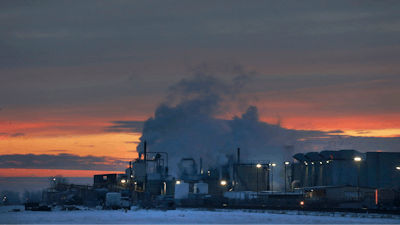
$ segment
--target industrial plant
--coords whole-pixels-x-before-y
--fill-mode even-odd
[[[384,209],[400,209],[400,153],[388,152],[371,152],[361,153],[355,150],[326,150],[319,152],[311,152],[294,154],[294,146],[283,146],[282,151],[286,154],[292,154],[291,158],[278,162],[259,160],[242,159],[240,155],[243,150],[239,148],[233,149],[233,153],[224,165],[218,165],[205,169],[203,165],[204,159],[182,158],[177,166],[180,171],[177,175],[172,176],[169,170],[168,152],[148,152],[144,141],[144,149],[135,160],[129,162],[124,174],[99,174],[94,176],[93,186],[64,184],[58,184],[51,188],[48,188],[43,200],[49,205],[56,204],[79,204],[106,209],[128,208],[135,205],[147,208],[174,209],[178,207],[251,207],[272,208],[276,207],[285,208],[309,208]]]

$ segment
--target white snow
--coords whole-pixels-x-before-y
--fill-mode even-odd
[[[14,206],[10,208],[11,207],[0,207],[0,224],[78,224],[172,224],[194,224],[198,223],[205,224],[399,224],[400,220],[398,216],[392,216],[392,218],[380,218],[383,216],[378,214],[370,215],[365,219],[366,214],[353,214],[335,213],[335,217],[330,213],[307,212],[308,215],[302,215],[306,212],[287,211],[238,210],[224,210],[206,211],[191,209],[186,210],[182,209],[166,211],[146,210],[128,210],[126,214],[124,210],[92,210],[70,211],[34,212],[30,211],[10,212]]]

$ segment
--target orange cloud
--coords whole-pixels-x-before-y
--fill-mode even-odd
[[[92,177],[97,174],[106,174],[125,173],[125,171],[109,171],[87,170],[63,170],[51,169],[53,170],[45,169],[0,169],[0,177],[50,177],[60,175],[64,177]]]
[[[65,135],[56,137],[52,136],[36,137],[28,137],[10,138],[0,141],[0,155],[5,154],[51,154],[66,153],[75,154],[81,156],[91,155],[96,156],[106,156],[120,158],[132,159],[137,158],[136,148],[137,144],[131,142],[139,142],[139,134],[117,133],[102,133],[104,134],[84,135]]]

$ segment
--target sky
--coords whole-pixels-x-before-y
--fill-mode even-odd
[[[163,106],[169,110],[176,109],[188,102],[192,94],[216,93],[220,97],[207,116],[220,122],[227,120],[231,130],[235,119],[244,120],[251,105],[257,109],[254,113],[257,123],[279,127],[278,131],[287,135],[295,133],[296,151],[319,151],[329,149],[351,148],[360,151],[400,151],[400,65],[400,17],[400,1],[138,1],[31,1],[3,0],[0,4],[0,177],[44,177],[58,175],[69,177],[90,177],[95,174],[123,171],[128,162],[138,156],[137,150],[145,122],[152,118],[156,121]],[[288,144],[287,140],[273,145]],[[184,92],[179,88],[190,88]]]

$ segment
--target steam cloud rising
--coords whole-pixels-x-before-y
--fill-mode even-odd
[[[205,168],[212,166],[225,164],[228,160],[227,156],[235,154],[238,147],[242,149],[241,153],[242,159],[249,158],[268,160],[276,162],[283,162],[282,147],[289,142],[293,142],[293,131],[282,128],[278,125],[268,124],[259,120],[258,109],[254,106],[248,106],[246,112],[241,117],[236,116],[230,120],[215,118],[230,109],[229,102],[236,101],[243,101],[237,96],[256,73],[246,73],[241,66],[231,65],[220,67],[213,67],[207,64],[203,65],[189,68],[196,75],[191,79],[184,79],[174,86],[170,88],[170,92],[165,102],[156,109],[154,117],[148,119],[144,124],[141,142],[137,148],[138,152],[144,152],[144,141],[147,141],[148,151],[160,151],[169,153],[171,171],[177,170],[176,164],[184,157],[193,157],[197,162],[202,156]],[[233,74],[232,81],[226,82],[214,75],[215,72]]]

